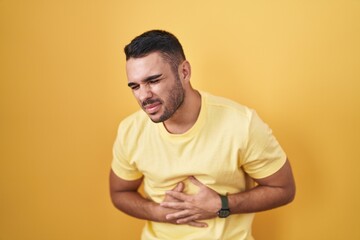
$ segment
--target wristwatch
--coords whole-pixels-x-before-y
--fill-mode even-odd
[[[221,204],[222,204],[221,208],[217,213],[218,217],[223,218],[225,218],[229,216],[230,214],[230,210],[228,204],[228,197],[223,195],[219,195],[221,199]]]

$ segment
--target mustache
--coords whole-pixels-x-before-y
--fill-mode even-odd
[[[156,102],[161,103],[163,102],[159,99],[148,99],[146,100],[141,103],[142,107],[146,107],[146,105],[153,104],[154,103],[158,103]]]

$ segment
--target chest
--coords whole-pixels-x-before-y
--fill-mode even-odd
[[[230,186],[238,190],[244,178],[243,172],[239,163],[239,157],[244,140],[236,134],[229,130],[215,131],[211,131],[207,129],[190,138],[181,138],[169,140],[156,133],[149,134],[145,133],[139,139],[136,152],[133,157],[133,161],[135,162],[138,169],[144,174],[145,184],[151,187],[165,190],[169,189],[178,182],[183,180],[190,176],[194,176],[210,187],[217,188],[224,186]]]

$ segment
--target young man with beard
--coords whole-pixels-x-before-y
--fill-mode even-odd
[[[114,155],[110,176],[110,190],[112,201],[116,208],[136,218],[147,220],[142,233],[142,239],[150,240],[155,239],[187,240],[192,239],[226,239],[247,240],[252,239],[251,228],[254,213],[282,206],[292,201],[295,195],[295,185],[290,165],[284,152],[273,135],[271,130],[257,115],[255,111],[230,100],[193,89],[190,82],[191,72],[190,64],[186,59],[181,45],[177,38],[169,32],[158,30],[153,30],[144,33],[134,39],[125,48],[128,84],[142,109],[123,120],[120,124],[113,151]],[[145,197],[137,191],[143,182]],[[255,187],[249,187],[250,179],[257,183]]]

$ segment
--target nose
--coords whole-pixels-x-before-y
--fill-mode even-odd
[[[146,84],[147,85],[140,86],[138,93],[138,99],[142,102],[143,102],[148,99],[152,97],[152,93],[150,87]]]

